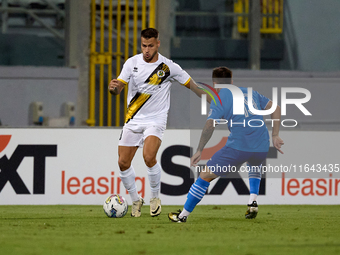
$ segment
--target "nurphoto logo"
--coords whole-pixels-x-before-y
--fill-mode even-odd
[[[251,86],[247,88],[248,95],[246,100],[244,94],[241,89],[234,85],[230,84],[215,84],[215,88],[229,89],[232,94],[233,98],[233,115],[242,115],[249,116],[246,114],[259,115],[269,115],[274,112],[277,106],[278,98],[278,91],[277,87],[273,87],[272,92],[272,104],[271,108],[267,110],[263,110],[257,109],[256,105],[253,100],[253,90]],[[311,99],[311,95],[310,91],[304,88],[290,87],[281,87],[281,115],[284,116],[287,114],[287,105],[290,104],[295,105],[304,115],[309,116],[313,116],[306,108],[303,104],[307,103]],[[297,126],[298,122],[293,119],[281,119],[281,125],[285,127],[293,127]],[[264,121],[260,119],[253,119],[248,121],[248,126],[253,127],[260,127],[264,125]],[[201,102],[201,115],[207,115],[207,106],[206,95],[202,95]],[[304,98],[294,98],[296,99],[287,98],[287,93],[297,93],[304,94]],[[219,100],[222,106],[221,100],[216,90],[210,86],[206,84],[198,82],[200,84],[208,87],[215,95]],[[222,119],[214,119],[214,126],[217,124],[228,124],[228,120]],[[204,90],[212,99],[216,106],[217,104],[215,98],[212,93],[202,87],[201,89]],[[277,119],[265,119],[265,121],[270,121],[273,127],[275,121],[280,121]],[[236,124],[240,125],[241,124],[245,127],[246,123],[246,119],[242,122],[234,122],[234,126]],[[248,105],[249,111],[245,110],[245,103]],[[232,118],[229,122],[232,127]],[[287,122],[294,123],[288,126]],[[254,123],[258,123],[255,125]]]

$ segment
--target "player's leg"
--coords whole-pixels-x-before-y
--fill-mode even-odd
[[[250,190],[250,194],[248,204],[247,203],[248,208],[245,214],[245,218],[248,219],[252,219],[256,218],[258,211],[257,197],[259,193],[261,179],[262,173],[262,164],[267,156],[267,152],[257,152],[252,155],[247,163],[248,171],[249,182]]]
[[[239,166],[241,163],[245,162],[248,155],[241,151],[236,150],[228,147],[224,147],[216,152],[208,162],[206,168],[201,172],[200,177],[196,181],[191,187],[188,194],[187,199],[182,212],[178,213],[170,213],[168,216],[170,220],[177,222],[185,222],[188,215],[192,212],[196,205],[200,202],[207,190],[211,181],[219,176],[224,176],[228,174],[228,169]]]
[[[142,141],[143,134],[139,131],[137,126],[133,126],[129,127],[124,126],[119,141],[118,153],[119,155],[118,163],[120,170],[120,177],[124,186],[129,193],[132,201],[132,209],[131,216],[135,217],[139,217],[141,215],[140,211],[142,206],[144,202],[143,198],[138,195],[135,180],[136,175],[133,167],[131,163],[138,148]]]
[[[154,216],[158,216],[161,212],[161,201],[159,198],[160,187],[161,173],[162,170],[160,165],[157,161],[156,158],[158,150],[161,144],[161,141],[159,137],[153,135],[149,135],[144,141],[143,152],[143,157],[146,165],[148,169],[148,177],[150,185],[151,190],[150,205],[150,215],[154,217]]]
[[[219,169],[219,170],[224,169],[220,166],[226,166],[234,164],[234,159],[233,154],[227,151],[231,149],[224,147],[216,152],[208,162],[204,169],[200,173],[200,177],[196,181],[191,187],[187,196],[187,199],[184,206],[183,211],[179,211],[174,213],[169,213],[168,218],[175,222],[185,222],[190,213],[193,211],[197,204],[201,201],[209,186],[211,181],[221,175],[226,174],[222,172],[216,170]]]
[[[131,164],[131,162],[138,148],[138,147],[119,146],[118,148],[119,158],[118,162],[120,169],[120,177],[124,186],[129,193],[132,201],[132,211],[131,216],[135,217],[139,217],[140,215],[140,209],[144,202],[142,198],[138,195],[135,180],[136,175],[133,167]]]
[[[191,187],[187,196],[187,199],[184,205],[184,207],[182,211],[174,212],[168,214],[169,219],[174,222],[186,222],[187,218],[194,209],[199,202],[201,201],[207,190],[209,186],[211,181],[218,177],[217,175],[211,172],[207,166],[206,165],[204,169],[200,174],[200,175],[196,181]]]
[[[257,197],[259,193],[260,184],[261,180],[261,172],[258,167],[254,167],[250,165],[248,162],[247,166],[249,170],[248,173],[249,180],[250,194],[248,204],[247,203],[248,208],[245,214],[245,218],[248,219],[252,219],[256,218],[258,212]]]
[[[257,197],[259,193],[259,191],[261,179],[262,174],[261,173],[261,168],[258,166],[251,166],[248,162],[247,166],[249,170],[248,173],[249,183],[250,191],[250,195],[249,199],[248,204],[251,204],[254,203],[252,202],[257,200]]]

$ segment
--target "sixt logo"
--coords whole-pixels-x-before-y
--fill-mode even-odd
[[[45,194],[45,177],[46,157],[57,157],[57,145],[18,145],[10,158],[5,155],[0,158],[0,193],[2,190],[8,181],[9,182],[17,194],[31,194],[20,176],[17,171],[21,163],[25,157],[33,157],[33,194]],[[9,143],[12,136],[10,135],[0,135],[0,153],[6,148]]]

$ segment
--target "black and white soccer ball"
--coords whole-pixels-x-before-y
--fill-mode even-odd
[[[115,218],[120,218],[125,216],[128,210],[128,204],[125,198],[119,195],[110,195],[105,201],[103,207],[105,213],[108,217]]]

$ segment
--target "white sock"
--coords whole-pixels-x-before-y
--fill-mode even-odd
[[[153,166],[154,167],[148,168],[148,177],[150,185],[151,191],[151,198],[158,198],[159,196],[160,187],[161,171],[161,167],[158,162]]]
[[[248,204],[252,204],[252,202],[257,200],[257,194],[254,193],[250,194],[250,195],[249,199]]]
[[[135,173],[134,169],[131,164],[130,168],[124,171],[120,171],[120,177],[122,181],[124,186],[128,191],[131,197],[132,201],[137,201],[139,200],[139,196],[137,192],[135,180]]]
[[[189,212],[183,208],[183,211],[180,213],[179,218],[188,217],[190,214],[190,212]]]

